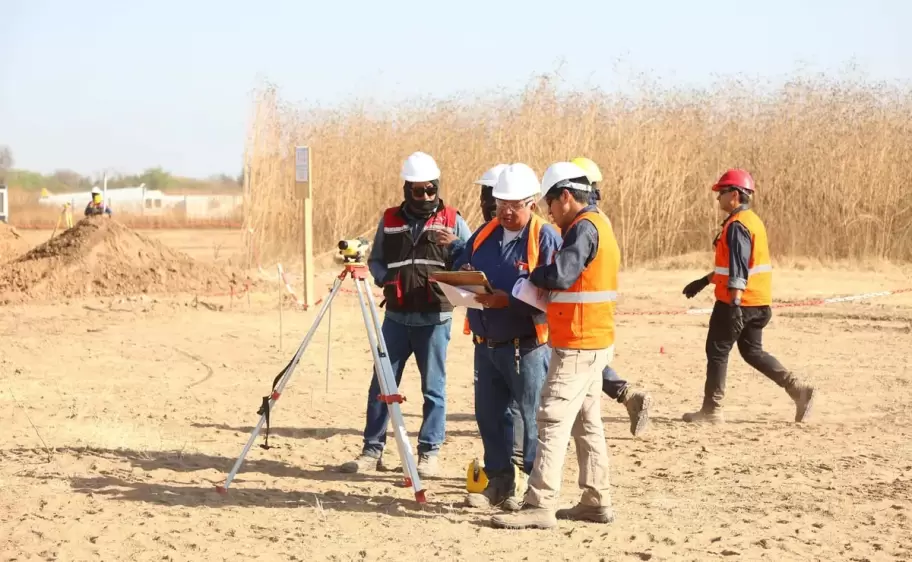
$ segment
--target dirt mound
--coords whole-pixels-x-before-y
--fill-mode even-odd
[[[0,264],[4,263],[17,257],[24,253],[28,250],[28,244],[16,229],[3,222],[0,222]]]
[[[108,217],[86,217],[58,236],[34,248],[3,266],[0,276],[0,303],[37,299],[47,299],[90,296],[112,296],[145,293],[163,294],[188,292],[204,294],[229,291],[231,285],[243,285],[244,279],[239,272],[196,261],[184,254],[139,234]]]

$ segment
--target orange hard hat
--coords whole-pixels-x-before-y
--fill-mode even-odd
[[[735,187],[752,194],[755,190],[755,184],[751,175],[746,171],[742,169],[728,169],[720,178],[712,188],[713,191],[720,191],[727,187]]]

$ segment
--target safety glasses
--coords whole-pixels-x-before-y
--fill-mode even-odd
[[[438,187],[431,185],[425,186],[411,186],[411,192],[414,198],[419,198],[425,195],[431,196],[435,196],[438,192]]]
[[[508,201],[497,199],[496,202],[496,208],[499,210],[509,210],[515,212],[520,210],[526,207],[531,205],[533,202],[530,198],[522,201]]]

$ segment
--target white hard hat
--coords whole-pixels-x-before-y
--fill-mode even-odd
[[[412,154],[406,159],[402,166],[401,175],[402,179],[409,182],[424,182],[439,179],[440,175],[440,171],[434,159],[429,155],[419,151]]]
[[[534,171],[527,165],[523,163],[514,163],[504,168],[497,181],[492,192],[492,196],[496,199],[511,201],[521,201],[534,196],[539,192],[539,181]]]
[[[478,185],[493,187],[497,184],[498,179],[501,173],[509,165],[505,164],[499,164],[484,172],[481,178],[473,182]]]
[[[91,191],[92,194],[102,194],[102,191],[98,186],[94,187],[93,188]]]
[[[557,162],[548,167],[543,176],[541,184],[541,196],[543,197],[556,185],[562,182],[567,182],[566,189],[574,189],[582,191],[591,191],[591,186],[586,184],[569,182],[568,180],[587,177],[586,172],[579,166],[570,162]]]

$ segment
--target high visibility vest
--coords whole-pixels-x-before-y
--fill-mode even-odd
[[[618,277],[621,255],[610,221],[601,211],[581,213],[566,230],[571,231],[581,220],[589,220],[598,230],[598,247],[594,258],[570,288],[564,291],[552,290],[547,310],[551,346],[557,348],[582,349],[603,349],[611,347],[615,340],[615,329],[614,316],[617,297]]]
[[[540,235],[542,226],[546,223],[542,218],[533,213],[529,225],[526,257],[528,272],[532,271],[538,264],[540,249]],[[483,226],[475,238],[471,251],[472,255],[501,223],[496,217]],[[540,344],[547,343],[549,335],[547,320],[545,314],[539,314],[532,317],[536,332],[537,342]],[[465,317],[463,332],[467,335],[471,334],[470,324],[467,316]]]
[[[739,222],[748,230],[752,241],[751,252],[748,263],[748,277],[746,287],[742,293],[741,306],[767,306],[772,304],[772,268],[769,251],[767,233],[763,222],[755,212],[748,208],[735,214],[726,222],[720,235],[715,244],[715,259],[713,279],[715,286],[715,299],[730,305],[731,297],[728,287],[730,262],[730,250],[727,239],[728,227],[734,222]]]
[[[386,277],[382,281],[387,310],[407,312],[451,312],[453,307],[436,284],[429,282],[429,277],[439,271],[446,271],[447,249],[432,242],[428,236],[429,232],[442,231],[455,234],[458,213],[455,208],[446,205],[441,201],[436,212],[428,218],[418,236],[414,239],[403,209],[405,204],[385,209],[382,226],[384,235],[382,247],[387,269]]]

